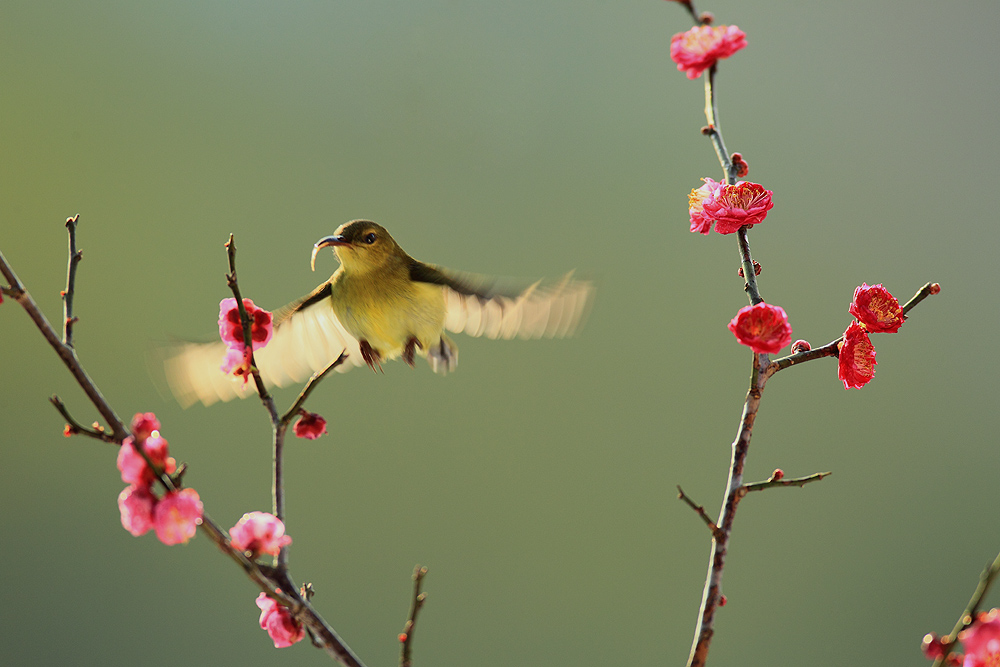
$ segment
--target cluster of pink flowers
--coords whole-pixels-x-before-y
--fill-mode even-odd
[[[270,312],[257,307],[251,299],[243,298],[243,304],[251,324],[251,347],[247,348],[244,341],[242,325],[238,305],[235,298],[227,298],[220,301],[219,330],[221,339],[228,346],[221,368],[224,373],[230,373],[243,378],[244,383],[248,382],[251,372],[251,351],[263,348],[270,340],[273,334],[273,318]]]
[[[132,436],[125,439],[120,448],[117,463],[123,481],[130,485],[119,494],[118,502],[123,527],[135,536],[140,536],[152,529],[163,543],[169,545],[187,542],[194,534],[201,521],[203,507],[197,492],[189,488],[166,492],[162,497],[157,497],[153,487],[159,473],[172,474],[176,469],[176,462],[169,454],[167,441],[159,434],[160,424],[153,413],[137,413],[132,421]],[[152,469],[138,449],[143,451],[156,469]]]
[[[685,32],[674,35],[671,40],[670,53],[671,58],[677,65],[678,70],[686,73],[689,79],[697,79],[704,70],[710,68],[720,59],[727,58],[747,46],[746,34],[735,26],[720,26],[698,25]]]
[[[764,221],[768,212],[773,206],[772,198],[773,192],[756,183],[740,181],[732,185],[719,183],[710,178],[703,178],[704,184],[698,188],[692,190],[689,196],[690,231],[708,235],[714,222],[716,231],[721,234],[732,234],[744,226],[750,228]]]
[[[881,284],[870,286],[864,283],[856,289],[848,311],[857,319],[848,326],[839,345],[838,377],[844,382],[845,389],[862,387],[872,379],[875,373],[876,353],[869,337],[869,333],[895,333],[906,319],[897,300]]]
[[[1000,663],[1000,610],[995,608],[987,612],[980,612],[970,626],[959,633],[958,639],[962,644],[965,654],[951,653],[947,664],[965,667],[994,667]],[[922,651],[927,659],[936,660],[945,655],[947,647],[935,633],[929,633],[923,638]]]

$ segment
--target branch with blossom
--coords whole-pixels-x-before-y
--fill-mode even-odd
[[[749,231],[765,221],[774,204],[772,191],[757,183],[741,180],[749,174],[749,164],[741,153],[729,153],[717,118],[715,77],[720,62],[747,47],[747,35],[736,26],[713,26],[712,14],[698,14],[690,0],[679,0],[695,21],[696,26],[671,38],[670,57],[689,79],[704,78],[706,124],[701,133],[710,138],[723,170],[722,182],[707,177],[688,196],[690,231],[709,236],[713,230],[722,235],[736,235],[744,286],[750,303],[734,315],[728,326],[738,342],[752,350],[751,378],[731,456],[725,499],[717,521],[681,491],[679,496],[712,530],[712,549],[688,664],[699,667],[705,664],[714,633],[715,610],[725,602],[721,583],[737,505],[751,491],[790,486],[801,487],[829,476],[829,471],[786,480],[780,468],[767,481],[744,484],[743,474],[755,421],[767,380],[782,369],[828,356],[838,357],[838,377],[846,388],[862,388],[875,377],[876,353],[869,334],[898,332],[910,309],[929,295],[941,291],[936,283],[927,283],[904,307],[881,285],[868,286],[865,282],[857,288],[847,312],[855,318],[837,340],[814,350],[807,341],[792,341],[792,329],[786,310],[763,299],[756,279],[762,270],[750,253]],[[769,358],[791,344],[791,354],[773,361]]]
[[[66,421],[65,436],[82,435],[118,446],[117,466],[127,487],[119,494],[118,503],[123,527],[136,537],[151,531],[166,545],[187,543],[199,529],[226,555],[240,567],[261,592],[256,601],[261,610],[259,623],[277,647],[288,647],[309,635],[313,643],[346,667],[364,667],[362,662],[312,606],[312,584],[296,587],[288,571],[287,547],[293,539],[285,534],[284,516],[283,447],[285,434],[291,424],[296,437],[314,439],[326,433],[326,420],[304,409],[304,403],[320,381],[346,359],[346,352],[310,378],[290,408],[281,416],[253,364],[253,350],[265,346],[271,337],[272,315],[240,296],[235,267],[235,243],[232,235],[227,245],[230,270],[226,281],[235,296],[220,303],[219,334],[227,346],[227,354],[220,361],[220,372],[232,373],[246,382],[252,377],[273,425],[273,513],[248,512],[227,532],[208,516],[196,490],[182,486],[186,467],[170,455],[168,442],[161,433],[161,424],[153,413],[137,413],[127,428],[84,369],[72,344],[73,325],[79,321],[73,313],[76,270],[83,256],[75,245],[79,214],[65,221],[69,236],[69,257],[66,289],[61,292],[64,310],[63,336],[58,335],[0,251],[0,275],[9,284],[0,286],[0,304],[5,295],[19,303],[65,364],[107,425],[94,422],[89,428],[74,418],[57,395],[49,400]],[[275,558],[272,566],[257,561],[263,554]]]

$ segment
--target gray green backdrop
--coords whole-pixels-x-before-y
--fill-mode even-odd
[[[668,57],[669,37],[691,25],[681,7],[659,0],[571,1],[43,2],[4,0],[0,11],[0,247],[52,321],[58,321],[66,258],[65,217],[81,214],[76,342],[84,363],[121,415],[152,410],[212,517],[229,527],[246,511],[269,508],[269,428],[258,400],[181,410],[146,371],[149,346],[170,336],[211,338],[225,288],[224,240],[236,233],[243,294],[272,309],[308,292],[334,268],[330,257],[309,273],[310,245],[346,220],[365,216],[386,225],[411,255],[455,268],[530,279],[576,269],[599,287],[584,331],[571,340],[500,342],[462,338],[459,371],[445,378],[395,362],[380,376],[359,369],[324,382],[309,405],[330,419],[328,437],[291,443],[287,457],[292,575],[315,584],[317,606],[370,667],[395,665],[414,563],[427,564],[429,599],[416,633],[416,666],[682,664],[688,651],[708,556],[709,532],[675,497],[676,484],[717,513],[751,357],[725,328],[744,300],[734,237],[690,235],[685,195],[720,169],[701,127],[704,89],[675,70]],[[748,32],[749,48],[723,64],[717,83],[727,143],[751,162],[750,178],[774,191],[775,208],[751,236],[764,298],[787,309],[796,336],[822,345],[843,332],[854,287],[881,282],[903,300],[929,279],[942,283],[942,293],[920,305],[898,335],[875,337],[879,372],[864,391],[844,391],[829,358],[784,372],[767,385],[746,474],[835,472],[820,484],[747,497],[737,516],[710,665],[921,664],[920,636],[950,629],[1000,542],[997,517],[997,212],[999,8],[995,2],[714,2],[701,6]],[[19,307],[8,299],[0,308],[0,663],[12,665],[321,664],[327,658],[304,643],[277,653],[258,626],[253,585],[203,537],[171,548],[121,529],[115,501],[121,486],[111,445],[61,435],[63,421],[46,400],[57,392],[86,424],[97,416]]]

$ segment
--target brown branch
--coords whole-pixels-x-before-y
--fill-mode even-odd
[[[413,596],[408,617],[403,630],[399,637],[401,644],[400,667],[412,667],[411,651],[417,616],[423,605],[427,596],[426,592],[421,592],[421,584],[428,571],[426,567],[417,565],[412,576],[414,583]]]
[[[56,352],[110,428],[114,442],[121,443],[128,434],[128,430],[81,365],[73,348],[64,344],[61,339],[18,278],[13,269],[0,251],[0,272],[11,286],[4,291],[19,303],[51,346]]]
[[[73,316],[73,299],[75,291],[75,282],[77,266],[82,259],[83,253],[76,248],[76,229],[79,219],[79,213],[77,215],[66,220],[66,227],[68,231],[69,255],[67,270],[67,277],[66,288],[61,295],[63,300],[64,310],[63,332],[62,341],[65,346],[73,348],[72,338],[73,326],[78,318]]]
[[[72,435],[79,434],[83,435],[106,442],[118,444],[112,435],[108,434],[105,429],[95,422],[92,428],[85,427],[74,419],[69,413],[64,403],[57,395],[53,395],[49,400],[59,412],[67,420],[66,435]]]
[[[709,528],[712,533],[714,539],[718,540],[723,539],[725,536],[716,523],[707,513],[704,506],[697,504],[687,496],[678,484],[678,498],[686,503],[689,507],[693,509],[696,513]]]

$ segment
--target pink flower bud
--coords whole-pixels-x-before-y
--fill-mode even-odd
[[[327,433],[326,426],[327,422],[323,417],[318,414],[305,411],[293,426],[293,431],[298,438],[315,439]]]
[[[845,332],[843,341],[839,345],[839,353],[838,376],[844,383],[845,389],[853,387],[860,389],[872,379],[875,373],[876,353],[865,328],[853,321]]]
[[[123,490],[117,499],[123,527],[135,536],[140,536],[152,529],[154,524],[153,518],[154,510],[157,500],[148,487],[142,486],[130,485]]]
[[[794,342],[791,347],[791,353],[794,354],[811,350],[811,344],[807,341],[799,339]]]
[[[276,648],[288,647],[303,639],[305,635],[305,631],[300,622],[294,619],[286,608],[265,594],[261,592],[256,601],[257,606],[262,610],[259,621],[261,628],[267,631]]]
[[[755,353],[766,354],[776,353],[790,342],[792,330],[788,322],[787,313],[780,307],[764,303],[742,308],[727,326],[734,333],[739,343],[751,347]]]
[[[283,523],[272,514],[263,512],[251,512],[244,515],[229,531],[232,547],[238,551],[249,552],[252,559],[263,553],[277,556],[281,548],[291,543],[292,539],[284,534],[285,528]]]
[[[203,506],[198,494],[194,489],[186,488],[178,491],[167,492],[156,505],[154,512],[154,526],[158,539],[165,544],[170,545],[185,543],[195,534],[197,527],[201,522]]]
[[[773,481],[778,481],[784,478],[784,473],[782,469],[778,468],[773,471],[771,478]]]

